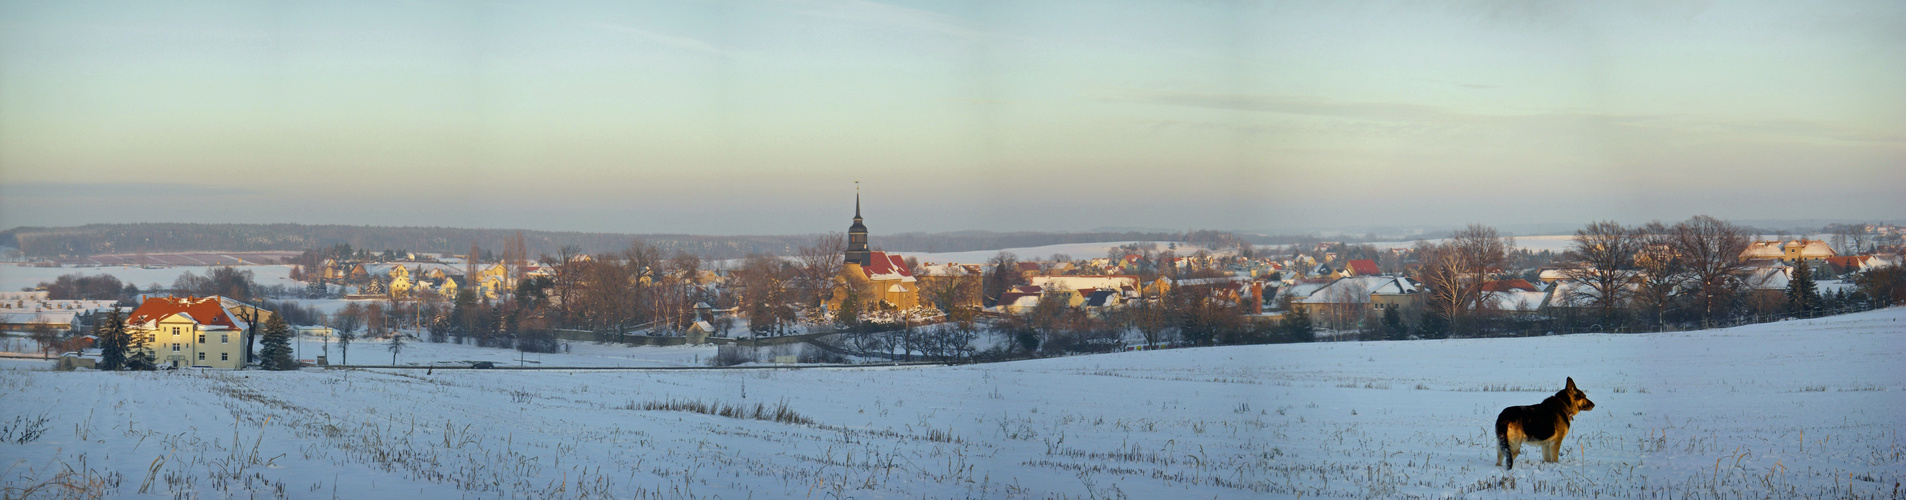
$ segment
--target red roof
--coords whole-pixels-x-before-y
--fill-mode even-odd
[[[1032,262],[1019,262],[1017,265],[1018,269],[1022,271],[1040,271],[1040,264]]]
[[[1843,256],[1829,257],[1823,258],[1826,262],[1833,266],[1836,272],[1845,272],[1858,270],[1859,266],[1871,255],[1853,255],[1851,256]]]
[[[877,252],[870,252],[869,265],[863,267],[863,271],[871,278],[878,274],[898,274],[905,277],[913,276],[904,259],[900,255]]]
[[[197,298],[193,297],[150,297],[134,310],[126,321],[129,325],[159,320],[171,315],[183,313],[201,325],[220,326],[237,329],[238,325],[222,306],[218,297]]]
[[[1382,274],[1377,264],[1372,259],[1358,259],[1348,261],[1348,268],[1355,274],[1361,276],[1368,276]]]

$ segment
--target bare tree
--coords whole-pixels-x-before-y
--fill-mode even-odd
[[[56,345],[60,340],[58,332],[48,323],[37,321],[29,327],[30,338],[37,343],[44,357],[48,357],[50,352],[56,348]]]
[[[773,255],[752,254],[743,261],[742,267],[731,274],[732,288],[738,291],[738,306],[741,312],[748,317],[751,331],[758,334],[779,333],[785,332],[785,325],[794,320],[794,291],[789,288],[789,277],[793,270],[787,262]]]
[[[1728,312],[1741,287],[1739,276],[1745,265],[1740,256],[1750,243],[1747,231],[1728,222],[1702,214],[1674,226],[1674,250],[1686,266],[1694,288],[1694,297],[1704,325],[1711,325],[1714,318]]]
[[[1454,233],[1444,242],[1434,245],[1419,241],[1415,249],[1422,263],[1418,280],[1430,288],[1430,309],[1449,321],[1458,331],[1473,330],[1475,326],[1469,319],[1481,303],[1483,286],[1492,273],[1499,272],[1507,265],[1514,246],[1512,239],[1499,237],[1494,228],[1477,224],[1471,225]]]
[[[1686,274],[1685,264],[1675,250],[1673,230],[1656,221],[1634,229],[1637,240],[1637,252],[1634,257],[1634,263],[1638,272],[1635,276],[1635,304],[1651,314],[1657,325],[1665,323],[1666,311],[1685,280]]]
[[[1563,272],[1570,279],[1580,282],[1593,291],[1590,301],[1595,307],[1604,321],[1613,321],[1630,296],[1630,287],[1635,276],[1635,259],[1640,243],[1637,232],[1612,221],[1594,222],[1576,231],[1573,243],[1563,256],[1569,265]]]
[[[348,304],[331,318],[333,322],[332,326],[335,330],[341,352],[340,365],[348,361],[348,346],[351,340],[356,338],[355,331],[365,324],[366,311],[361,305],[353,302]]]
[[[1017,256],[1009,252],[1001,251],[989,260],[987,270],[983,280],[981,293],[984,306],[996,305],[1002,295],[1013,286],[1021,284],[1025,281],[1018,268]]]
[[[797,286],[805,293],[804,306],[811,307],[818,306],[831,295],[833,279],[838,275],[843,267],[847,245],[845,237],[842,233],[829,233],[816,238],[813,245],[801,247],[797,255],[799,275]]]
[[[554,282],[555,296],[551,298],[557,306],[558,317],[554,323],[561,324],[570,324],[575,318],[574,313],[582,281],[585,262],[580,258],[584,255],[579,247],[572,245],[563,245],[554,258],[546,256],[542,259],[554,267]]]

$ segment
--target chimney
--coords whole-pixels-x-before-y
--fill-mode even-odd
[[[1260,314],[1263,310],[1263,282],[1253,280],[1251,286],[1251,314]]]

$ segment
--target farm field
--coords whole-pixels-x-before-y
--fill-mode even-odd
[[[1844,316],[1684,333],[1394,342],[1351,342],[1166,350],[951,367],[669,372],[617,371],[559,372],[337,370],[125,373],[32,371],[45,362],[1,361],[0,380],[0,484],[12,496],[40,484],[83,485],[116,497],[265,496],[363,498],[631,497],[640,498],[1196,498],[1893,497],[1906,473],[1906,446],[1898,436],[1906,414],[1906,309],[1894,308]],[[1598,407],[1577,417],[1559,463],[1541,463],[1530,446],[1512,473],[1496,467],[1490,424],[1504,406],[1533,404],[1560,388],[1572,376]]]

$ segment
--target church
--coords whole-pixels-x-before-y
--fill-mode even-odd
[[[878,251],[868,251],[868,230],[863,222],[859,197],[856,193],[855,214],[848,232],[848,246],[840,275],[836,277],[834,292],[827,304],[828,310],[839,311],[844,300],[852,293],[858,293],[861,311],[896,310],[908,310],[919,306],[919,284],[901,256]]]

